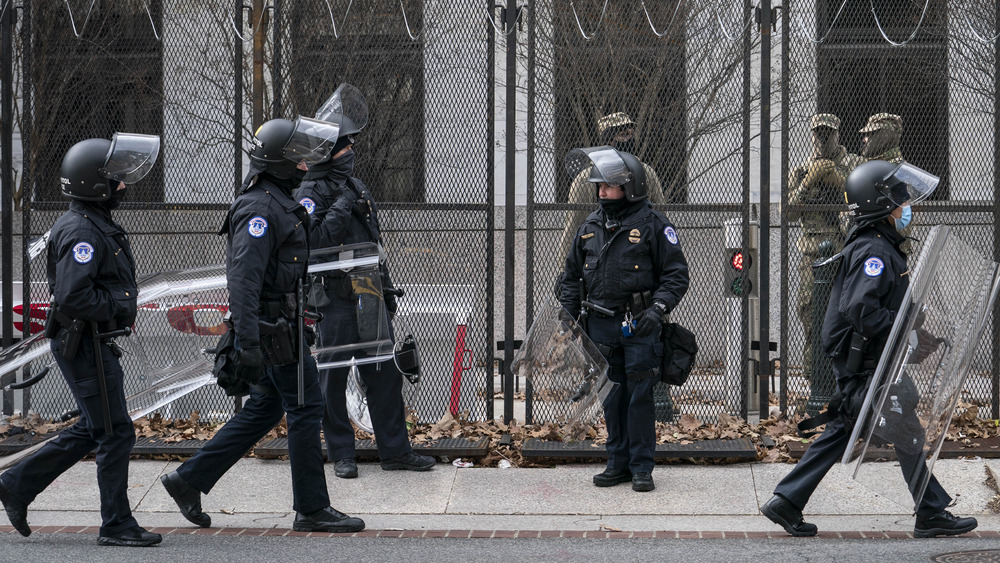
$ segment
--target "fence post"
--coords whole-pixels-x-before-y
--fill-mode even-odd
[[[515,294],[515,236],[516,216],[515,212],[516,198],[516,128],[517,36],[513,31],[519,14],[515,0],[507,0],[507,5],[503,12],[504,30],[506,34],[505,117],[505,219],[504,223],[505,243],[505,256],[504,341],[504,368],[507,372],[504,378],[504,424],[510,423],[513,419],[514,382],[510,367],[512,363],[514,350]]]

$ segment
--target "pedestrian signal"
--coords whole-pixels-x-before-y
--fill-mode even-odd
[[[724,292],[726,296],[731,297],[754,296],[758,295],[756,285],[757,277],[756,250],[739,248],[726,248],[726,262],[724,280]]]

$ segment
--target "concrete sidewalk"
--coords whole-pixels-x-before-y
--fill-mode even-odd
[[[360,478],[349,480],[335,478],[332,464],[326,464],[328,486],[334,508],[364,518],[369,530],[561,531],[566,532],[702,532],[707,535],[723,532],[771,533],[780,536],[785,532],[758,513],[758,506],[769,498],[776,483],[793,467],[787,464],[658,465],[653,474],[657,489],[649,493],[634,493],[628,484],[604,489],[593,486],[590,479],[604,467],[599,464],[568,464],[545,468],[461,468],[441,463],[431,472],[384,472],[377,463],[360,463]],[[806,519],[817,524],[822,532],[913,532],[912,505],[895,462],[868,465],[862,481],[851,481],[843,467],[835,466],[806,508]],[[247,458],[240,461],[203,500],[203,507],[212,515],[213,528],[224,528],[223,533],[235,533],[237,529],[290,529],[294,518],[288,461]],[[62,476],[28,508],[31,527],[99,526],[100,520],[94,462],[81,462]],[[998,492],[987,483],[988,469],[1000,476],[1000,460],[940,460],[933,471],[955,500],[952,513],[979,518],[979,531],[1000,538],[1000,518],[987,505]],[[177,467],[177,462],[132,460],[129,495],[139,524],[148,528],[191,528],[159,482],[159,477]],[[4,518],[0,530],[11,530]]]

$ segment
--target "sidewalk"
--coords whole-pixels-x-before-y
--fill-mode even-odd
[[[360,478],[349,480],[335,478],[332,463],[325,466],[333,507],[365,519],[369,532],[404,530],[404,535],[495,537],[577,535],[584,532],[670,535],[679,532],[700,532],[702,537],[759,535],[784,536],[784,532],[758,513],[758,506],[769,498],[775,485],[793,465],[752,463],[725,465],[658,465],[653,473],[657,489],[649,493],[634,493],[627,484],[604,489],[593,486],[590,478],[604,467],[599,464],[568,464],[545,468],[459,468],[443,462],[427,473],[382,471],[377,463],[359,463]],[[887,493],[876,491],[862,482],[849,480],[843,467],[836,465],[808,504],[805,516],[825,533],[845,532],[848,537],[864,537],[864,532],[886,532],[892,537],[913,531],[912,505],[895,462],[869,465],[864,475]],[[213,528],[200,533],[277,533],[291,529],[293,517],[288,461],[244,458],[203,499],[203,507],[212,516]],[[62,527],[99,526],[100,520],[94,462],[81,462],[64,474],[29,506],[29,520],[34,530],[46,526]],[[1000,460],[939,460],[933,471],[955,500],[952,513],[978,518],[983,536],[1000,538],[1000,517],[987,506],[998,491],[987,483],[988,469],[1000,476]],[[136,517],[141,526],[185,533],[194,531],[159,483],[159,476],[176,468],[177,462],[133,460],[130,467],[130,497]],[[0,531],[12,530],[4,519]],[[376,533],[399,536],[399,532]]]

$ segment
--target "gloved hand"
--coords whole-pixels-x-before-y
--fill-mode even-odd
[[[944,340],[935,336],[926,330],[918,327],[915,331],[917,345],[909,357],[908,363],[915,364],[921,363],[937,351]],[[911,337],[911,346],[914,340]]]
[[[663,303],[656,302],[648,308],[639,316],[636,327],[633,333],[635,337],[644,338],[654,334],[662,325],[666,307]]]
[[[239,350],[239,357],[236,368],[236,377],[240,380],[252,385],[257,383],[263,371],[263,354],[259,347],[252,347]]]
[[[397,296],[393,293],[388,292],[384,292],[383,294],[384,302],[391,321],[394,318],[398,309],[398,303]]]

